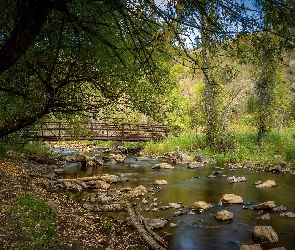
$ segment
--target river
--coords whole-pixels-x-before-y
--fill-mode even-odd
[[[169,250],[232,250],[239,249],[241,244],[254,244],[251,233],[254,226],[259,225],[271,225],[278,235],[279,242],[271,244],[261,244],[262,249],[269,249],[277,247],[284,247],[288,250],[295,249],[295,218],[282,217],[279,212],[269,212],[270,220],[256,219],[261,216],[257,210],[244,209],[245,204],[222,206],[217,203],[225,193],[240,195],[246,204],[255,204],[267,201],[275,201],[277,206],[284,205],[288,212],[295,212],[295,175],[291,174],[272,173],[263,171],[254,173],[247,169],[239,169],[231,172],[228,167],[220,168],[209,164],[199,168],[190,170],[183,164],[173,165],[175,169],[155,170],[151,168],[158,162],[155,158],[148,161],[136,161],[135,156],[128,156],[123,163],[111,164],[100,167],[91,167],[82,172],[79,166],[67,166],[64,177],[80,177],[104,174],[120,174],[128,178],[129,182],[111,184],[111,188],[120,189],[126,187],[134,188],[140,185],[144,186],[148,189],[154,187],[153,182],[157,180],[165,180],[169,183],[163,186],[154,193],[148,193],[144,196],[150,200],[148,206],[152,208],[151,204],[157,202],[159,207],[167,205],[172,202],[181,203],[184,214],[180,216],[173,216],[176,209],[172,208],[155,212],[151,211],[146,212],[139,205],[140,213],[144,216],[150,218],[164,218],[169,222],[164,229],[156,229],[157,233],[162,236],[172,234],[165,238],[169,243]],[[215,205],[211,209],[202,213],[189,214],[195,201],[203,201]],[[225,209],[233,213],[233,221],[217,221],[213,215]],[[277,186],[273,188],[257,188],[253,183],[257,181],[266,181],[275,180]],[[247,181],[243,183],[227,183],[226,176],[246,176]],[[215,170],[223,171],[223,175],[212,178],[207,177]],[[123,217],[125,214],[112,214],[108,215]],[[141,165],[131,169],[130,164],[136,164]],[[177,226],[172,228],[168,225],[174,222]],[[142,204],[139,199],[138,204]]]

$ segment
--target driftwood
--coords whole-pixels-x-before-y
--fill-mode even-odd
[[[167,246],[166,242],[160,237],[151,230],[146,221],[145,218],[138,214],[136,210],[135,210],[129,202],[125,205],[127,206],[127,210],[130,215],[130,218],[132,223],[138,231],[143,238],[148,244],[152,249],[159,250],[165,250]]]

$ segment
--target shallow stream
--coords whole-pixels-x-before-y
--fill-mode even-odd
[[[134,188],[142,184],[148,189],[152,187],[155,180],[165,180],[169,183],[162,186],[156,194],[147,193],[144,197],[150,196],[149,207],[155,197],[159,206],[164,206],[172,202],[180,202],[183,207],[184,215],[173,217],[173,213],[178,210],[172,208],[155,212],[139,211],[144,216],[150,218],[163,218],[169,220],[165,228],[157,231],[159,235],[163,236],[170,233],[165,239],[169,242],[169,249],[182,250],[231,250],[239,249],[241,244],[254,244],[251,234],[252,227],[259,225],[271,225],[278,235],[279,242],[272,244],[261,244],[262,249],[269,249],[277,247],[284,247],[288,250],[295,249],[295,218],[289,218],[281,217],[279,212],[274,213],[270,212],[270,220],[261,220],[257,219],[261,214],[254,210],[248,209],[243,209],[244,204],[239,205],[219,206],[218,202],[224,194],[229,193],[241,196],[246,203],[256,204],[267,201],[275,201],[277,206],[284,205],[288,212],[295,212],[295,175],[278,173],[260,172],[253,173],[247,169],[239,169],[231,172],[228,167],[221,169],[209,164],[197,169],[188,170],[186,165],[173,165],[175,169],[157,170],[151,169],[158,161],[154,159],[147,161],[136,161],[135,156],[128,156],[123,163],[112,164],[100,167],[91,167],[82,172],[80,166],[67,165],[64,177],[80,177],[104,174],[120,174],[128,178],[129,182],[111,184],[111,188],[118,188],[129,187]],[[204,201],[214,205],[212,209],[202,213],[188,214],[196,201]],[[234,214],[233,221],[217,221],[213,215],[224,209],[228,210]],[[274,179],[278,187],[272,188],[257,188],[253,183],[257,181],[266,181]],[[226,176],[245,176],[247,180],[245,183],[239,183],[231,184],[226,181]],[[224,176],[219,176],[213,179],[207,178],[214,170],[223,171]],[[108,213],[115,217],[124,216],[124,214]],[[132,168],[128,164],[138,164],[140,167]],[[170,228],[169,223],[175,223],[178,227]]]

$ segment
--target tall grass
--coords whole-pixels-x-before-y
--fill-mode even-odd
[[[291,132],[273,132],[268,134],[260,144],[257,142],[257,134],[253,132],[243,132],[234,134],[234,148],[221,153],[217,153],[210,149],[205,143],[204,135],[197,135],[193,133],[184,133],[175,138],[175,136],[160,142],[147,142],[144,148],[144,151],[151,154],[160,155],[166,152],[178,150],[200,155],[203,155],[214,158],[217,165],[223,165],[224,163],[235,162],[242,163],[246,161],[259,161],[265,163],[271,163],[279,161],[285,161],[295,165],[295,133]]]
[[[192,133],[183,133],[178,136],[173,136],[163,141],[157,142],[152,141],[146,143],[144,148],[144,152],[157,155],[160,155],[166,152],[177,151],[188,151],[195,150],[200,148],[204,148],[205,144],[203,136],[198,136]]]

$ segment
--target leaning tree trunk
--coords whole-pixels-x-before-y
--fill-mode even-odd
[[[220,112],[217,98],[219,94],[219,87],[215,80],[212,72],[211,63],[212,55],[210,46],[210,41],[212,35],[209,28],[204,16],[202,16],[202,27],[201,31],[202,49],[202,69],[204,76],[204,100],[205,106],[206,128],[206,141],[209,146],[218,150],[220,149],[221,135],[220,131],[221,125]]]

